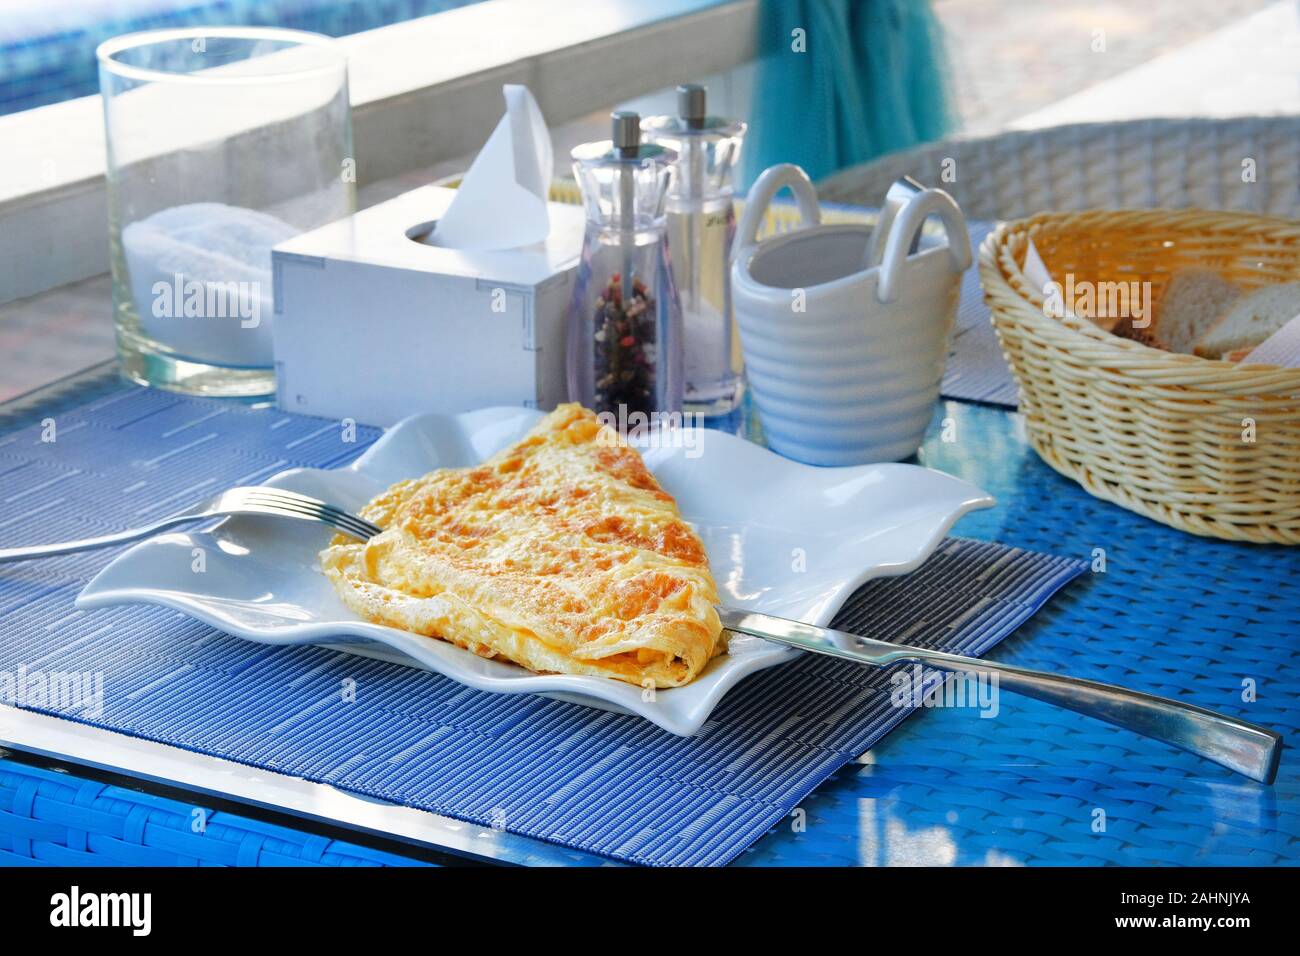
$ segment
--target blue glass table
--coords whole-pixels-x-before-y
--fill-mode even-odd
[[[1005,695],[991,720],[972,708],[937,709],[915,716],[816,790],[791,817],[756,842],[735,865],[1078,865],[1116,864],[1277,865],[1300,861],[1300,770],[1285,753],[1276,784],[1266,787],[1154,742],[1040,703]],[[1064,591],[992,652],[997,659],[1131,686],[1232,713],[1290,735],[1300,734],[1300,549],[1223,543],[1175,531],[1093,498],[1043,464],[1025,444],[1020,416],[1000,408],[941,401],[918,461],[962,477],[995,494],[999,507],[967,516],[955,530],[962,535],[1087,558],[1095,570]],[[38,757],[0,759],[0,833],[7,823],[80,843],[67,862],[85,862],[99,847],[121,853],[121,839],[103,840],[92,828],[148,817],[163,851],[148,860],[189,862],[194,851],[177,838],[205,798],[189,801],[184,782],[153,772],[147,782],[75,766],[95,760],[46,746]],[[218,811],[234,846],[256,834],[258,854],[205,862],[313,862],[324,865],[401,863],[404,855],[438,863],[458,858],[542,865],[601,865],[601,858],[420,813],[431,820],[413,849],[313,817],[266,804],[246,810],[226,802]],[[0,407],[0,435],[114,385],[112,370],[101,367]],[[41,801],[58,823],[51,829],[13,816]],[[761,441],[759,423],[744,409],[728,426]],[[23,746],[7,734],[0,706],[0,740]]]

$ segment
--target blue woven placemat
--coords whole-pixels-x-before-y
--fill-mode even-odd
[[[950,345],[940,392],[945,397],[1015,408],[1019,402],[1018,387],[999,343],[979,279],[979,247],[995,227],[993,223],[974,221],[968,223],[974,261],[963,275],[953,338]]]
[[[684,740],[641,720],[547,699],[478,693],[437,675],[319,648],[269,648],[238,640],[164,608],[126,607],[86,613],[72,607],[81,585],[112,556],[89,553],[0,568],[0,674],[102,674],[102,713],[27,699],[23,706],[158,741],[633,862],[664,865],[724,863],[736,856],[835,770],[868,748],[908,713],[891,705],[888,674],[812,656],[751,677],[725,700],[701,734]],[[0,540],[15,544],[77,536],[138,524],[227,485],[255,482],[287,467],[341,465],[359,454],[378,434],[363,427],[349,443],[338,423],[126,387],[0,438]],[[838,621],[866,633],[973,655],[984,652],[1032,614],[1053,592],[1083,570],[1083,562],[985,542],[951,539],[914,575],[869,583],[847,603]],[[344,679],[354,682],[355,700],[345,702],[338,691]]]

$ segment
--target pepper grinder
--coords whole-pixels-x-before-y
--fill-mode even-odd
[[[668,254],[664,209],[676,153],[662,145],[642,143],[640,117],[632,111],[611,114],[611,139],[581,145],[572,151],[575,177],[581,189],[586,216],[583,251],[569,313],[567,364],[569,397],[600,414],[613,415],[624,431],[651,424],[651,415],[682,411],[682,350],[681,309]]]
[[[677,173],[669,190],[666,206],[666,225],[683,312],[684,345],[684,409],[706,415],[725,415],[734,409],[742,397],[743,359],[732,308],[729,261],[735,230],[732,177],[746,129],[745,123],[707,115],[706,88],[696,83],[677,86],[677,115],[652,117],[642,124],[648,139],[678,154]]]

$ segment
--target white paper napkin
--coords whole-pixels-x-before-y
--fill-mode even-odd
[[[1300,367],[1300,315],[1297,315],[1243,358],[1242,363],[1261,363],[1289,367]]]
[[[543,116],[531,92],[523,85],[504,85],[503,90],[507,106],[505,114],[467,172],[447,212],[438,223],[430,240],[436,245],[464,250],[496,250],[525,246],[545,240],[549,230],[547,200],[553,165],[552,142]]]
[[[273,277],[271,251],[275,245],[300,233],[298,228],[260,211],[206,201],[170,207],[124,226],[121,237],[133,299],[144,333],[189,359],[220,364],[262,366],[272,365]]]
[[[1040,292],[1044,297],[1044,310],[1059,317],[1072,314],[1063,301],[1061,287],[1052,277],[1031,238],[1028,243],[1021,271],[1032,287]]]

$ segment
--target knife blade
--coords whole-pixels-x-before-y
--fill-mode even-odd
[[[949,674],[970,675],[989,681],[995,689],[1004,689],[1092,717],[1182,749],[1268,785],[1275,779],[1284,738],[1272,730],[1187,703],[1103,683],[913,646],[899,644],[737,608],[719,607],[718,612],[725,629],[804,650],[881,668],[909,660]]]

